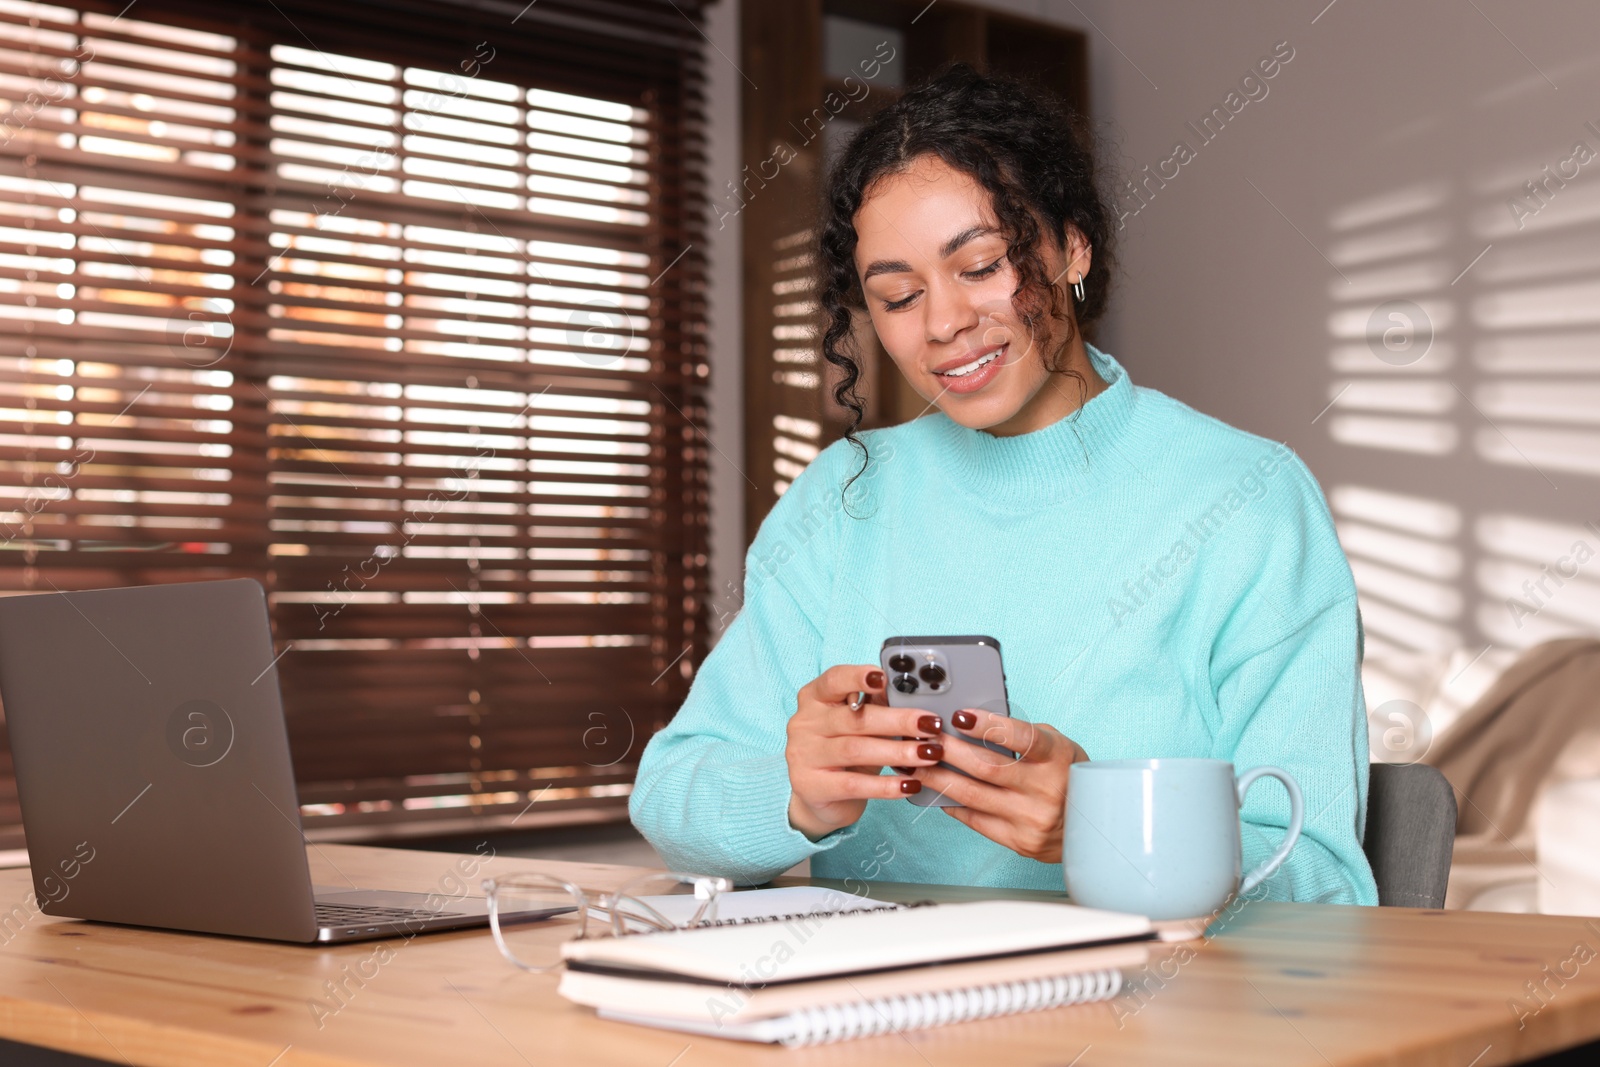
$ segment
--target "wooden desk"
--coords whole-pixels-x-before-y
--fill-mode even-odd
[[[135,1065],[223,1064],[231,1067],[411,1066],[528,1067],[533,1064],[599,1064],[606,1067],[707,1067],[750,1063],[962,1067],[972,1064],[1440,1065],[1440,1067],[1493,1067],[1600,1039],[1600,919],[1247,903],[1207,940],[1157,948],[1140,994],[1090,1005],[789,1052],[601,1021],[556,996],[554,977],[523,974],[501,960],[485,930],[388,941],[390,960],[353,993],[346,1007],[320,1020],[309,1005],[328,996],[325,985],[372,958],[378,943],[311,948],[106,926],[35,916],[0,947],[0,1037]],[[324,845],[311,853],[315,880],[344,885],[341,874],[377,888],[433,890],[460,857],[424,852]],[[550,869],[595,887],[618,885],[634,868],[494,859],[487,873]],[[1565,964],[1569,978],[1521,1028],[1508,1003],[1519,997],[1530,1012],[1536,1007],[1524,985]],[[31,886],[24,870],[0,871],[0,905],[21,902]],[[879,886],[879,895],[937,895],[930,887]],[[571,920],[553,920],[548,935],[557,939]]]

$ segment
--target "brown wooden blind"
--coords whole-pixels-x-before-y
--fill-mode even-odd
[[[284,698],[309,834],[342,837],[619,815],[644,741],[681,701],[703,649],[706,513],[702,82],[697,3],[642,0],[495,5],[288,2],[218,6],[148,0],[119,17],[121,5],[0,3],[0,345],[0,589],[16,593],[253,575],[269,588]],[[0,768],[0,848],[19,841],[9,763]]]

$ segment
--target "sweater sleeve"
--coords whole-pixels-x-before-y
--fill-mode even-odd
[[[1234,724],[1230,757],[1239,773],[1265,764],[1280,767],[1295,778],[1305,798],[1302,834],[1284,865],[1257,890],[1270,899],[1353,904],[1377,904],[1376,886],[1362,848],[1369,769],[1364,701],[1359,680],[1357,604],[1352,596],[1330,605],[1281,641],[1246,658],[1217,688],[1218,703]],[[1289,802],[1284,787],[1265,777],[1253,785],[1242,808],[1243,874],[1255,869],[1278,847],[1289,821]]]
[[[1232,760],[1238,774],[1263,765],[1277,766],[1295,777],[1304,797],[1304,822],[1300,838],[1282,867],[1256,890],[1267,899],[1376,905],[1376,886],[1363,849],[1369,766],[1366,712],[1360,677],[1361,633],[1354,583],[1316,481],[1298,460],[1291,460],[1281,521],[1268,531],[1272,546],[1221,634],[1213,655],[1213,686],[1224,727],[1216,737],[1216,757]],[[1286,789],[1266,777],[1253,785],[1242,807],[1242,873],[1247,874],[1273,854],[1287,829],[1290,809]]]
[[[763,522],[747,554],[743,607],[699,669],[686,699],[670,723],[653,737],[643,753],[630,803],[631,820],[674,870],[725,876],[742,885],[763,883],[817,852],[832,848],[855,833],[851,826],[814,842],[788,824],[790,788],[785,755],[787,721],[795,711],[797,690],[821,674],[820,648],[833,568],[830,562],[843,512],[840,441],[821,455],[789,487]]]

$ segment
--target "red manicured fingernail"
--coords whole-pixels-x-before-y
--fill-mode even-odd
[[[943,744],[935,743],[920,744],[917,749],[917,754],[920,759],[935,761],[941,760],[944,754]]]
[[[953,713],[951,717],[953,723],[957,728],[964,729],[969,729],[975,726],[977,720],[975,715],[968,711],[963,710]]]
[[[885,676],[883,672],[879,670],[872,670],[867,673],[865,680],[865,684],[870,688],[880,688],[884,686],[885,682]]]
[[[900,782],[900,790],[903,794],[910,795],[918,793],[922,790],[922,783],[913,779],[905,779]]]
[[[941,729],[941,723],[938,717],[930,715],[923,715],[917,721],[917,726],[919,731],[926,734],[931,734],[938,733]]]

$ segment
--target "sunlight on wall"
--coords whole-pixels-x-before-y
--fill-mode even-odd
[[[1506,664],[1520,650],[1559,636],[1600,635],[1600,376],[1600,184],[1586,171],[1578,180],[1553,180],[1538,153],[1469,171],[1460,181],[1412,181],[1338,206],[1327,216],[1327,256],[1341,276],[1330,281],[1328,410],[1321,421],[1332,441],[1349,451],[1341,470],[1361,475],[1329,485],[1329,501],[1357,583],[1365,629],[1369,691],[1408,692],[1422,700],[1474,663]]]
[[[1463,597],[1458,584],[1463,572],[1463,556],[1455,542],[1462,528],[1461,510],[1445,502],[1345,484],[1331,489],[1330,498],[1339,533],[1357,582],[1369,656],[1393,658],[1421,653],[1445,656],[1462,643],[1458,624],[1463,614]]]

